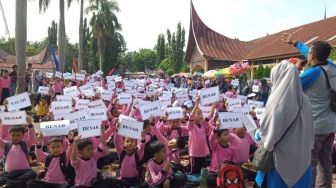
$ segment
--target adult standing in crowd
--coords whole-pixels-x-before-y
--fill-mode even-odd
[[[25,89],[27,92],[31,92],[32,90],[32,77],[33,71],[31,62],[30,64],[29,62],[28,67],[25,73],[26,76],[25,81]]]
[[[16,91],[17,83],[17,65],[13,65],[12,68],[12,70],[9,75],[11,79],[10,88],[10,94],[11,96],[15,95]]]
[[[290,34],[283,34],[283,41],[293,45],[307,58],[308,64],[311,67],[304,72],[301,76],[301,81],[304,92],[309,98],[312,104],[313,119],[315,138],[314,148],[312,152],[312,165],[314,172],[315,184],[317,188],[332,188],[332,148],[335,136],[336,126],[336,113],[332,111],[330,103],[331,99],[331,95],[327,85],[327,80],[321,68],[325,69],[328,76],[332,88],[336,89],[336,65],[331,62],[328,58],[331,52],[331,46],[329,43],[322,41],[315,41],[310,49],[305,43],[299,41],[295,41]]]
[[[273,89],[265,109],[264,117],[259,130],[256,135],[257,140],[261,140],[265,149],[271,153],[273,150],[274,167],[270,172],[266,173],[259,171],[256,180],[257,184],[262,187],[273,188],[281,188],[285,187],[298,188],[307,188],[311,186],[313,181],[311,165],[311,153],[314,143],[313,135],[312,112],[311,104],[307,96],[305,96],[302,89],[298,70],[293,64],[285,60],[273,68],[271,72],[271,80],[273,84]]]
[[[4,73],[4,74],[0,79],[1,96],[1,99],[0,104],[3,105],[4,100],[10,96],[10,89],[11,77],[10,79],[9,75],[7,71],[5,72]]]

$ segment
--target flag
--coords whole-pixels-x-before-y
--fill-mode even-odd
[[[59,64],[57,58],[55,54],[54,48],[50,47],[49,46],[50,50],[50,51],[54,60],[55,68],[56,66],[56,71],[60,71],[59,68]]]
[[[108,76],[111,76],[115,70],[115,68],[113,68],[109,71]]]

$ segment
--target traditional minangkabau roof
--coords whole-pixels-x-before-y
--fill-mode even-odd
[[[208,59],[232,61],[251,60],[259,60],[279,58],[299,55],[299,52],[293,47],[280,40],[283,33],[291,33],[294,38],[304,42],[309,45],[315,41],[320,40],[329,42],[332,46],[336,47],[336,17],[333,17],[307,24],[286,30],[249,41],[240,41],[237,39],[232,39],[218,33],[204,24],[198,15],[192,3],[191,4],[191,14],[189,35],[185,58],[185,62],[190,62],[194,49],[196,47],[203,57]]]
[[[51,61],[50,54],[48,48],[46,47],[38,54],[34,56],[27,57],[26,60],[26,64],[27,64],[31,63],[34,70],[35,69],[48,69],[52,70],[54,67],[53,61]],[[16,57],[12,55],[7,53],[7,52],[0,48],[0,68],[4,68],[8,69],[12,67],[12,66],[16,64]]]

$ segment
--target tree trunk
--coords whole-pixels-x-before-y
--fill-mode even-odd
[[[83,69],[84,55],[83,36],[84,38],[83,34],[84,30],[83,29],[83,8],[84,0],[81,0],[80,5],[80,14],[79,31],[79,46],[78,63],[78,69],[79,71]]]
[[[99,66],[100,70],[104,71],[103,70],[104,60],[105,60],[104,58],[105,44],[104,39],[100,38],[99,40],[98,38],[98,43],[99,59]]]
[[[16,14],[15,21],[16,19],[15,26],[15,46],[16,56],[17,74],[17,88],[16,93],[21,93],[25,91],[25,80],[26,58],[26,53],[27,31],[27,0],[16,0]]]
[[[64,4],[64,0],[60,0],[59,3],[60,17],[59,24],[58,41],[58,48],[59,62],[61,70],[61,72],[64,72],[65,64],[65,56],[66,38],[65,27]]]

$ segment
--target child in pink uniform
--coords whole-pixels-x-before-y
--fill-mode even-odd
[[[246,133],[246,128],[238,128],[234,129],[235,134],[230,135],[230,137],[229,144],[235,149],[237,156],[237,163],[241,163],[248,162],[249,158],[249,156],[250,146],[255,143],[254,142],[250,135]]]
[[[66,173],[67,168],[70,163],[70,156],[72,147],[73,139],[69,137],[69,142],[70,146],[66,152],[64,150],[63,139],[59,137],[52,137],[49,141],[49,145],[50,155],[42,151],[42,136],[38,136],[38,142],[35,149],[35,154],[39,162],[46,163],[47,157],[51,158],[48,168],[45,168],[45,175],[42,179],[30,180],[28,183],[28,188],[50,188],[54,187],[63,188],[69,186],[68,183],[72,183]],[[61,166],[61,162],[65,162],[64,167]],[[64,161],[60,161],[63,156]]]
[[[7,187],[20,187],[25,186],[28,181],[36,177],[36,173],[32,170],[29,163],[28,150],[32,144],[36,143],[36,139],[35,130],[33,126],[30,118],[27,118],[28,127],[28,131],[29,137],[27,142],[24,142],[23,140],[25,129],[23,126],[12,126],[10,129],[10,141],[8,142],[0,138],[0,146],[1,150],[4,150],[4,171],[0,177],[0,186]]]
[[[166,155],[167,146],[158,141],[156,141],[151,144],[151,150],[154,155],[154,157],[148,162],[147,166],[148,178],[148,182],[151,186],[161,188],[161,187],[168,188],[175,188],[182,187],[185,185],[187,178],[185,174],[176,173],[174,174],[172,170],[172,166],[171,162],[169,158],[167,160],[167,153]]]

